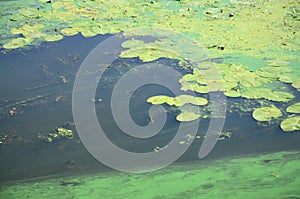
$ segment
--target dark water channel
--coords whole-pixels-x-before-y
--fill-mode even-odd
[[[82,61],[97,44],[110,36],[98,36],[87,39],[80,36],[74,36],[55,43],[46,43],[37,48],[33,47],[29,49],[12,51],[0,54],[0,136],[8,136],[0,147],[0,182],[56,174],[77,174],[97,170],[109,170],[90,155],[82,144],[76,132],[73,139],[62,139],[47,143],[38,138],[38,135],[53,131],[60,126],[67,126],[75,130],[73,122],[71,102],[73,85],[76,73]],[[277,124],[262,126],[253,120],[250,113],[240,114],[236,112],[230,113],[228,111],[224,130],[233,133],[230,138],[219,141],[212,152],[207,156],[206,160],[215,159],[236,155],[255,153],[263,153],[286,150],[300,150],[300,133],[283,133]],[[105,118],[101,117],[101,122],[110,134],[109,137],[120,146],[128,150],[142,152],[151,151],[156,146],[164,146],[175,135],[178,124],[175,120],[176,111],[169,114],[168,121],[162,132],[150,139],[141,140],[137,139],[131,139],[123,134],[114,123],[110,110],[109,100],[104,100],[96,103],[96,108]],[[145,125],[150,121],[147,112],[150,106],[144,101],[150,96],[163,93],[170,94],[167,89],[156,85],[146,85],[135,92],[131,105],[133,119],[140,125]],[[126,71],[126,67],[141,64],[138,60],[122,59],[115,61],[113,68],[107,72],[107,79],[101,82],[97,90],[96,99],[104,99],[110,97],[114,82],[121,73]],[[197,155],[203,139],[195,139],[190,148],[177,162],[198,160]],[[209,119],[204,119],[200,121],[199,134],[203,135],[208,126]],[[176,67],[176,61],[162,59],[158,61]],[[241,99],[228,100],[229,105]],[[181,73],[185,72],[181,69],[177,68]],[[300,100],[298,95],[294,101]]]

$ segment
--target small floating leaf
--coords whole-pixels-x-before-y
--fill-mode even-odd
[[[264,93],[263,96],[264,98],[272,101],[281,102],[287,102],[293,99],[294,97],[295,96],[291,94],[286,92],[275,91],[273,92]]]
[[[65,28],[61,30],[61,33],[65,35],[66,36],[73,36],[79,33],[78,29],[74,28]]]
[[[241,97],[241,93],[237,90],[228,90],[230,91],[226,91],[224,94],[228,97]]]
[[[280,110],[276,107],[275,106],[272,106],[268,107],[263,107],[255,109],[252,115],[255,120],[260,121],[270,121],[274,118],[277,118],[282,116],[282,114]]]
[[[264,97],[267,93],[271,93],[272,91],[270,89],[266,88],[253,88],[249,89],[243,93],[242,92],[242,97],[249,99],[257,99],[264,98]]]
[[[45,41],[50,42],[58,41],[64,38],[63,37],[62,35],[55,34],[53,35],[48,35],[45,37]]]
[[[128,40],[122,43],[122,47],[125,48],[133,48],[138,47],[144,44],[144,41],[141,40],[131,39],[129,40]]]
[[[176,117],[176,120],[184,122],[192,121],[197,119],[201,116],[200,115],[193,112],[184,112],[180,114]]]
[[[279,79],[281,82],[288,83],[292,83],[297,80],[297,76],[291,73],[287,73],[285,74],[281,74],[279,75]]]
[[[2,46],[6,49],[14,49],[19,48],[31,43],[32,40],[28,38],[16,38],[12,39],[9,43],[7,43]]]
[[[289,64],[289,62],[284,60],[269,60],[265,62],[270,66],[285,66]]]
[[[174,103],[174,98],[172,97],[161,95],[157,95],[159,96],[154,96],[147,99],[147,102],[157,105],[160,104],[168,103],[166,104],[173,105]]]
[[[288,107],[287,107],[286,111],[290,113],[300,113],[300,102],[293,104]]]
[[[174,104],[176,106],[182,106],[186,104],[201,105],[206,105],[208,102],[205,98],[192,96],[190,95],[181,95],[174,98],[175,99]]]
[[[296,116],[298,117],[294,117],[288,118],[282,121],[280,125],[281,129],[286,132],[293,131],[299,131],[300,129],[300,116]]]

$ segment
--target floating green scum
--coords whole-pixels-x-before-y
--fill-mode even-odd
[[[181,107],[182,112],[175,118],[180,121],[191,121],[199,118],[201,114],[190,111],[184,111],[184,107],[189,104],[204,107],[210,107],[205,94],[213,92],[222,92],[229,98],[238,98],[252,100],[262,104],[267,102],[268,106],[261,106],[253,107],[253,118],[261,122],[268,122],[276,118],[282,120],[281,127],[284,131],[290,131],[299,130],[299,105],[294,102],[295,96],[299,95],[300,86],[299,51],[299,3],[295,0],[278,1],[252,0],[210,0],[206,1],[190,0],[175,1],[171,0],[115,0],[113,4],[109,1],[97,0],[16,0],[18,1],[0,2],[1,17],[0,26],[1,35],[0,42],[1,47],[5,50],[24,48],[44,42],[54,42],[69,36],[80,34],[85,37],[123,32],[125,33],[133,29],[156,28],[164,29],[184,34],[198,43],[194,46],[181,40],[164,38],[149,42],[145,42],[138,39],[130,38],[121,45],[125,50],[121,53],[120,58],[138,58],[144,62],[154,61],[160,58],[178,59],[180,67],[192,66],[192,72],[184,75],[179,81],[182,91],[194,91],[198,96],[183,95],[174,97],[168,96],[152,96],[147,102],[154,104],[166,104],[170,106]],[[193,67],[188,61],[199,59],[194,49],[200,46],[213,58],[223,58],[222,63],[215,63],[221,79],[212,83],[206,77],[215,72],[211,67],[209,62],[201,61],[197,67]],[[136,35],[151,36],[154,32],[136,31]]]

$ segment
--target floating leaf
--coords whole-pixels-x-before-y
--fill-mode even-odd
[[[167,96],[163,95],[157,95],[159,96],[154,96],[147,99],[147,102],[158,105],[158,104],[162,104],[166,103],[170,105],[173,105],[174,103],[174,98],[172,97]]]
[[[182,106],[186,104],[201,105],[206,105],[208,102],[205,98],[192,96],[190,95],[180,95],[174,98],[172,97],[161,95],[157,95],[159,96],[154,96],[147,99],[147,102],[154,104],[161,104],[168,103],[166,104],[173,106],[171,105],[178,106]]]
[[[31,43],[32,40],[29,38],[14,38],[16,39],[12,39],[9,43],[4,44],[3,47],[7,49],[14,49],[22,47]]]
[[[280,126],[283,131],[288,132],[295,131],[299,131],[300,129],[300,116],[295,116],[297,117],[291,117],[286,119],[281,122]]]
[[[286,92],[274,91],[275,92],[270,92],[262,93],[262,96],[266,99],[273,101],[280,102],[287,102],[293,99],[294,97],[295,96],[291,94]]]
[[[73,36],[79,33],[79,30],[74,28],[65,28],[61,30],[61,33],[67,36]]]
[[[289,64],[289,62],[284,60],[270,60],[266,61],[267,64],[271,66],[285,66]]]
[[[292,84],[293,87],[299,90],[300,90],[300,78],[299,76],[298,80],[294,81]]]
[[[87,37],[92,37],[97,35],[98,34],[92,31],[93,30],[85,29],[87,30],[82,30],[81,32],[82,36]]]
[[[276,107],[275,106],[272,106],[268,107],[263,107],[255,109],[252,115],[255,120],[260,121],[270,121],[274,118],[277,118],[282,116],[282,114],[280,110]]]
[[[30,8],[22,8],[19,10],[17,11],[22,15],[26,17],[39,17],[40,15],[40,11],[38,9]]]
[[[196,91],[194,92],[205,94],[205,93],[209,93],[209,87],[207,86],[200,86],[199,84],[195,83],[189,83],[185,81],[179,81],[181,84],[182,85],[181,90],[186,91],[190,90],[192,91]]]
[[[122,47],[125,48],[134,48],[139,47],[144,44],[144,41],[141,40],[131,39],[129,40],[128,40],[122,43]]]
[[[58,41],[64,38],[63,37],[62,35],[55,34],[53,35],[48,35],[45,37],[45,41],[50,42]]]
[[[287,107],[286,111],[290,113],[300,113],[300,102],[296,103],[293,104],[288,107]]]
[[[182,106],[186,104],[200,105],[204,105],[208,104],[208,102],[205,98],[192,96],[190,95],[181,95],[174,98],[174,105],[177,106]]]
[[[186,122],[195,120],[199,118],[200,116],[200,115],[193,112],[184,112],[180,114],[176,117],[176,120],[183,122]]]
[[[250,89],[249,89],[243,93],[242,92],[242,97],[249,99],[256,99],[265,98],[263,97],[267,94],[265,93],[271,93],[272,91],[270,89],[266,88],[252,88]]]
[[[228,97],[241,97],[241,93],[237,90],[228,90],[230,91],[226,91],[224,94]]]
[[[297,76],[291,73],[283,73],[285,74],[281,74],[278,76],[280,81],[286,83],[292,83],[296,81],[297,80]]]

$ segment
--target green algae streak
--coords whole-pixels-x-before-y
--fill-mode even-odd
[[[1,198],[49,198],[47,197],[64,199],[71,198],[120,198],[124,199],[131,198],[147,199],[156,198],[187,198],[191,199],[208,198],[216,199],[223,198],[228,199],[255,198],[259,199],[270,198],[295,198],[299,197],[300,193],[299,187],[300,183],[299,167],[300,163],[300,152],[295,151],[293,152],[280,152],[263,155],[210,161],[202,161],[195,163],[191,163],[174,165],[164,169],[149,173],[139,174],[132,174],[115,172],[105,173],[97,173],[86,175],[80,175],[72,177],[59,177],[32,179],[27,181],[2,185],[0,195]]]

